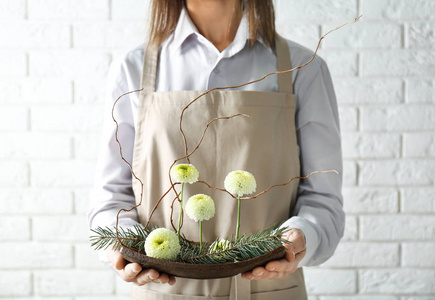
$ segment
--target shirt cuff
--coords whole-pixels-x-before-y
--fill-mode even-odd
[[[280,227],[296,228],[301,229],[305,236],[306,246],[306,253],[303,259],[299,263],[298,267],[309,266],[312,258],[320,243],[319,236],[317,232],[313,226],[306,220],[300,217],[292,217],[283,223]]]

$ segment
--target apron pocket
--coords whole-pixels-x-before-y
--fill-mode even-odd
[[[287,299],[298,300],[303,300],[307,299],[307,295],[304,287],[299,286],[295,286],[293,287],[275,291],[261,292],[255,293],[251,295],[251,300],[283,300]]]
[[[146,290],[139,287],[134,287],[132,290],[132,300],[202,300],[208,299],[211,300],[229,300],[229,296],[194,296],[190,295],[170,294]]]

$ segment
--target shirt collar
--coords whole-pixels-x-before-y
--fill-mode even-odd
[[[173,34],[173,42],[172,40],[173,49],[176,50],[181,47],[181,46],[185,41],[187,38],[193,34],[199,34],[197,29],[196,27],[188,15],[185,8],[183,8],[180,14],[178,22],[175,30]]]
[[[183,8],[180,14],[178,22],[173,34],[172,44],[171,48],[175,51],[179,49],[188,38],[193,35],[198,36],[196,37],[202,36],[197,29],[193,22],[190,18],[185,8]],[[237,31],[236,35],[232,43],[222,52],[224,56],[230,56],[234,55],[240,51],[244,48],[248,40],[249,34],[249,27],[248,23],[246,10],[245,10]],[[257,40],[264,45],[262,38],[261,37]]]

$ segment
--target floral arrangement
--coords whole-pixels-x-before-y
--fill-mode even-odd
[[[91,236],[92,247],[98,250],[111,246],[115,249],[129,249],[139,254],[159,260],[189,264],[214,264],[235,263],[257,258],[263,256],[280,248],[284,249],[283,244],[291,243],[281,237],[287,229],[276,225],[249,235],[240,234],[241,199],[254,199],[276,187],[289,184],[295,179],[305,179],[316,173],[338,172],[334,170],[324,171],[316,171],[304,177],[294,177],[284,183],[274,185],[256,195],[248,197],[242,197],[256,192],[257,185],[254,175],[244,170],[231,171],[224,180],[224,189],[214,188],[204,182],[209,188],[225,192],[238,201],[237,223],[234,237],[219,237],[212,241],[203,241],[202,235],[203,227],[203,222],[213,218],[215,214],[215,206],[214,201],[210,196],[203,194],[192,195],[184,204],[184,190],[185,184],[193,184],[199,181],[199,172],[195,166],[190,163],[189,157],[194,154],[199,147],[210,124],[219,119],[230,119],[236,117],[248,117],[247,115],[239,114],[227,117],[215,118],[208,123],[198,144],[192,152],[188,153],[186,143],[186,138],[181,125],[185,110],[193,103],[203,96],[215,90],[236,88],[257,82],[273,74],[280,74],[290,72],[308,65],[315,57],[322,39],[331,32],[340,28],[347,24],[355,22],[361,17],[357,17],[354,21],[348,22],[328,32],[320,38],[316,49],[311,59],[306,63],[289,70],[273,72],[266,75],[259,79],[234,87],[213,88],[203,93],[189,103],[182,111],[180,115],[180,131],[184,140],[186,152],[184,156],[175,160],[169,170],[170,189],[159,199],[149,217],[146,225],[137,225],[132,228],[124,229],[118,226],[119,214],[124,211],[130,211],[141,205],[142,198],[136,206],[128,210],[122,209],[118,212],[117,221],[115,228],[100,228],[92,229],[95,235]],[[164,197],[170,190],[174,190],[180,206],[180,210],[177,229],[159,228],[150,223],[153,214]],[[184,210],[189,218],[199,223],[199,243],[185,239],[181,231]],[[122,95],[114,102],[112,110],[112,117],[116,125],[116,139],[120,149],[121,157],[129,166],[134,178],[140,182],[143,190],[143,183],[136,175],[129,162],[123,157],[121,145],[118,139],[118,124],[113,113],[116,104],[124,95],[142,90],[135,90]],[[174,187],[181,184],[181,190],[179,194]],[[187,160],[186,164],[178,164],[182,160]]]

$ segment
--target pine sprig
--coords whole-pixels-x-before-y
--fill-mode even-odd
[[[288,228],[282,228],[275,230],[271,227],[262,231],[258,231],[254,234],[241,236],[237,241],[231,243],[231,246],[226,249],[218,251],[209,251],[210,247],[213,243],[208,243],[205,248],[206,249],[205,253],[199,253],[198,249],[187,249],[180,254],[179,260],[186,263],[205,264],[213,264],[242,261],[254,258],[260,256],[276,249],[284,243],[289,244],[290,242],[281,238],[282,235]],[[219,242],[218,238],[214,243]]]
[[[232,241],[229,246],[221,250],[214,250],[212,246],[220,242],[219,238],[211,243],[204,243],[202,248],[196,243],[188,240],[184,237],[180,240],[181,244],[181,251],[176,261],[181,263],[200,264],[216,264],[242,261],[254,258],[260,256],[276,249],[284,243],[289,244],[290,242],[282,238],[282,234],[288,229],[286,227],[277,229],[272,226],[262,231],[258,231],[253,234],[248,235],[244,235],[235,241]],[[119,237],[123,244],[130,248],[135,249],[137,252],[145,254],[144,247],[145,241],[150,232],[158,227],[154,226],[146,228],[140,225],[136,225],[132,228],[124,229],[121,226],[118,231]],[[120,249],[122,245],[116,236],[116,229],[107,227],[103,228],[99,227],[91,230],[96,234],[90,237],[92,243],[91,246],[96,250],[105,249],[112,245],[114,249]]]
[[[154,225],[152,228],[146,228],[140,225],[134,225],[133,229],[129,228],[125,229],[121,227],[118,228],[118,233],[119,237],[123,244],[130,248],[132,248],[139,252],[144,253],[144,247],[145,241],[148,235],[152,230],[156,228]],[[120,242],[117,237],[115,228],[111,228],[107,227],[103,228],[98,226],[98,228],[90,230],[96,234],[90,237],[91,245],[95,250],[106,249],[111,245],[115,250],[119,250],[122,246]]]

